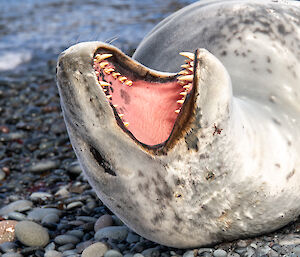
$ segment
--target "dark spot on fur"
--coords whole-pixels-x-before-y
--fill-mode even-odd
[[[156,224],[161,223],[162,219],[163,221],[164,215],[163,213],[159,213],[155,215],[151,220],[151,221],[153,225],[158,225]]]
[[[272,118],[272,120],[276,125],[281,126],[281,122],[275,118]]]
[[[208,153],[204,153],[200,155],[200,159],[204,159],[209,158],[209,157]]]
[[[138,176],[140,177],[144,177],[144,175],[141,170],[138,170]]]
[[[90,147],[90,151],[92,154],[94,158],[100,166],[104,168],[105,173],[107,173],[113,176],[116,176],[116,173],[112,170],[110,165],[108,161],[105,160],[105,159],[100,153],[97,149],[91,146]]]
[[[283,35],[284,35],[288,34],[286,30],[285,29],[284,25],[283,24],[279,24],[277,27],[279,33]]]
[[[294,175],[296,171],[294,168],[286,177],[287,182],[292,176],[294,176]]]
[[[270,56],[267,56],[267,62],[270,63],[271,63],[271,59]]]
[[[279,163],[277,163],[274,165],[278,168],[280,168],[281,167]]]
[[[206,180],[211,181],[215,179],[215,174],[211,171],[209,171],[206,176],[206,178],[205,176]]]
[[[111,87],[110,85],[110,89],[113,94],[114,91],[113,87]]]
[[[130,96],[125,90],[121,89],[120,91],[120,95],[123,100],[124,100],[125,104],[130,104]]]
[[[266,68],[267,72],[271,74],[272,72],[272,70],[268,68],[267,69]]]
[[[221,52],[221,56],[226,56],[227,54],[227,50],[226,52],[225,50]]]

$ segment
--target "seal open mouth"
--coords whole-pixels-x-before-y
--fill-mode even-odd
[[[178,136],[179,132],[186,126],[191,115],[191,108],[194,104],[189,104],[191,98],[194,93],[193,87],[194,59],[194,54],[187,52],[181,52],[180,54],[187,58],[186,63],[181,66],[184,69],[177,74],[167,75],[158,74],[135,62],[119,51],[100,48],[95,52],[93,60],[93,66],[99,85],[103,90],[110,105],[113,109],[116,119],[118,125],[135,140],[147,148],[152,149],[162,147],[171,136]]]

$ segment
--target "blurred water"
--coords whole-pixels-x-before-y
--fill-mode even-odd
[[[171,13],[190,3],[195,2],[195,0],[106,0],[4,0],[0,0],[0,77],[9,74],[15,74],[26,71],[33,71],[39,69],[44,69],[48,60],[54,60],[61,51],[74,44],[79,42],[86,41],[99,40],[107,42],[114,41],[114,44],[127,52],[135,48],[147,32],[151,30],[155,24]]]

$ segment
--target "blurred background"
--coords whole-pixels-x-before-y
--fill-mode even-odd
[[[0,79],[17,78],[22,71],[22,77],[29,75],[27,72],[35,73],[48,72],[49,65],[53,66],[52,62],[56,60],[59,53],[68,47],[79,42],[98,40],[112,43],[130,55],[141,40],[153,27],[157,23],[170,14],[190,3],[195,2],[195,0],[116,0],[105,1],[103,0],[9,0],[11,1],[0,0]]]

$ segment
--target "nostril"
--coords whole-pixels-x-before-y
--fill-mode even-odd
[[[100,166],[104,168],[105,172],[106,173],[107,173],[113,176],[116,176],[116,174],[111,168],[111,166],[104,158],[99,152],[98,150],[91,146],[90,147],[90,151],[92,154],[94,158],[98,163]]]

